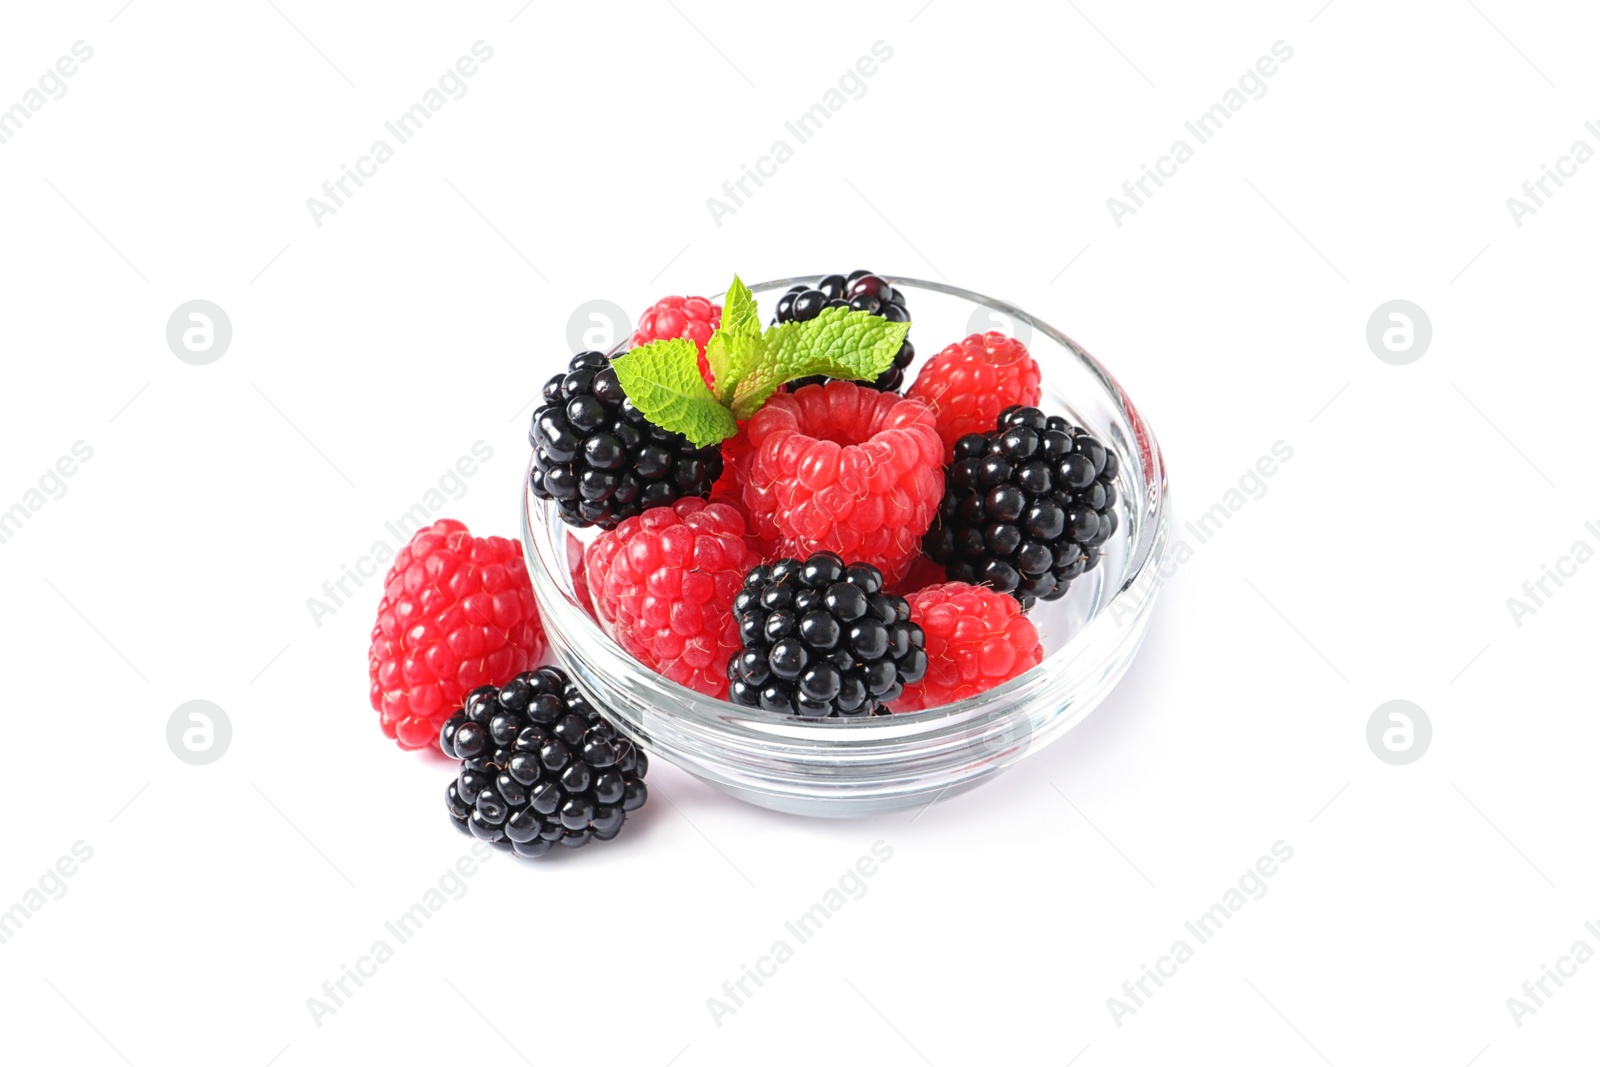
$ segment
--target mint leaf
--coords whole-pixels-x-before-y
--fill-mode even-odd
[[[734,386],[761,357],[761,332],[758,309],[754,296],[736,274],[725,297],[721,324],[707,344],[706,357],[714,375],[716,396],[725,403],[731,398]]]
[[[613,361],[612,366],[626,395],[651,423],[673,432],[681,433],[697,447],[706,447],[736,434],[737,425],[731,412],[716,399],[699,373],[696,345],[688,339],[673,338],[655,341],[631,350]]]
[[[806,322],[781,323],[768,328],[763,335],[759,361],[731,383],[733,416],[740,420],[748,419],[783,383],[818,374],[832,378],[871,381],[891,365],[910,327],[910,323],[895,323],[869,313],[845,308],[825,308],[818,317]]]
[[[715,396],[719,403],[730,403],[737,383],[746,376],[750,368],[760,361],[762,353],[762,340],[759,333],[752,336],[731,335],[719,330],[708,341],[706,353],[715,383]]]
[[[730,333],[746,335],[759,335],[761,331],[758,306],[752,293],[736,273],[725,297],[721,329]]]

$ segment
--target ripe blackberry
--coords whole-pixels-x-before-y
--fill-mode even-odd
[[[469,693],[462,708],[440,730],[440,746],[447,756],[464,761],[459,775],[447,788],[447,806],[453,823],[463,832],[529,859],[542,855],[556,844],[575,848],[594,840],[610,840],[620,831],[626,814],[645,804],[647,756],[600,715],[560,669],[548,667],[518,675],[502,687],[484,686]]]
[[[734,603],[743,648],[728,661],[731,701],[777,713],[790,713],[810,718],[885,714],[884,705],[900,696],[905,685],[921,681],[928,665],[923,631],[911,619],[906,599],[882,592],[883,575],[868,563],[847,565],[832,552],[820,552],[803,561],[787,558],[752,569]]]
[[[785,292],[777,304],[774,322],[807,321],[816,318],[825,307],[846,307],[880,316],[892,322],[910,322],[903,294],[883,278],[865,270],[857,270],[847,276],[835,274],[821,278],[815,286],[798,285]],[[869,385],[883,391],[898,391],[903,383],[905,370],[915,358],[915,350],[909,336],[903,343],[892,364]],[[791,391],[805,385],[823,383],[831,379],[821,376],[814,376],[793,381],[788,387]]]
[[[1097,565],[1101,547],[1117,528],[1116,456],[1088,432],[1057,416],[1047,417],[1035,407],[1006,408],[992,432],[965,435],[956,441],[938,519],[923,541],[925,554],[945,566],[949,580],[985,585],[1017,597],[1026,611],[1036,599],[1054,600],[1064,595],[1071,580]]]
[[[591,351],[574,356],[566,372],[552,377],[543,388],[544,403],[534,414],[529,437],[535,453],[530,485],[536,496],[557,501],[563,518],[569,525],[613,528],[624,519],[687,496],[707,497],[724,466],[719,445],[697,449],[684,436],[651,424],[627,398],[605,354]]]

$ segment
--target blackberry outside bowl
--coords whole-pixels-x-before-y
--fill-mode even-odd
[[[1118,457],[1118,527],[1096,568],[1075,580],[1064,598],[1032,609],[1046,655],[1042,664],[1006,683],[966,700],[923,711],[862,719],[803,720],[735,706],[668,681],[626,653],[575,598],[569,547],[594,540],[600,531],[568,529],[553,503],[539,500],[523,481],[523,542],[530,576],[554,656],[592,701],[651,754],[740,799],[775,810],[809,816],[846,817],[917,807],[971,788],[1066,733],[1100,702],[1129,668],[1148,628],[1166,544],[1169,505],[1165,472],[1157,442],[1122,387],[1101,364],[1065,335],[1016,306],[940,283],[890,276],[892,285],[906,291],[920,358],[907,380],[944,344],[999,324],[1027,344],[1044,373],[1043,409],[1089,429]],[[751,285],[769,318],[777,294],[814,276]]]

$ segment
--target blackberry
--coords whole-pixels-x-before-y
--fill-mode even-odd
[[[557,843],[570,848],[617,836],[627,813],[645,804],[648,757],[600,715],[560,669],[547,667],[517,675],[502,687],[486,686],[475,689],[440,731],[440,747],[448,757],[463,760],[459,776],[447,786],[446,801],[452,822],[463,832],[529,859],[543,854]]]
[[[921,681],[928,666],[923,630],[911,621],[907,600],[882,592],[883,577],[875,567],[862,563],[847,564],[835,553],[821,551],[803,562],[789,557],[751,570],[734,602],[743,648],[729,660],[730,699],[737,704],[812,718],[888,714],[883,706],[900,696],[903,686]]]
[[[682,435],[654,426],[627,398],[605,354],[591,351],[574,356],[566,372],[552,377],[543,388],[543,404],[534,413],[529,435],[534,454],[531,487],[536,496],[557,501],[564,521],[573,526],[595,525],[609,529],[649,508],[668,505],[685,496],[707,497],[724,467],[719,444],[697,449]]]
[[[936,522],[924,539],[924,553],[945,567],[949,580],[988,585],[1016,597],[1027,610],[1036,599],[1055,600],[1064,595],[1071,580],[1096,566],[1104,543],[1117,528],[1116,456],[1086,430],[1030,407],[1010,407],[1002,413],[993,432],[965,435],[955,442],[953,462],[946,469],[946,490]]]
[[[798,285],[785,292],[777,304],[774,322],[807,321],[816,317],[826,307],[846,307],[880,316],[894,322],[910,322],[903,295],[883,278],[865,270],[857,270],[847,276],[835,274],[824,277],[814,286]],[[916,355],[909,336],[903,343],[893,362],[871,385],[882,391],[897,392],[903,383],[905,371]],[[790,390],[809,384],[820,384],[829,380],[821,375],[797,380],[789,385]]]

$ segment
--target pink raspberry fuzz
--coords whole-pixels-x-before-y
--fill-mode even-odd
[[[668,507],[654,507],[602,534],[586,549],[584,574],[596,613],[626,652],[667,678],[711,697],[726,697],[728,659],[740,646],[738,627],[732,612],[732,603],[748,572],[761,562],[746,540],[744,518],[731,506],[687,497]]]
[[[907,686],[901,697],[890,705],[891,711],[904,712],[945,705],[982,693],[1038,665],[1044,656],[1034,624],[1021,610],[1017,599],[987,587],[951,582],[925,588],[907,597],[911,621],[922,627],[929,666],[921,682]]]
[[[754,452],[742,497],[756,527],[769,522],[779,535],[781,554],[803,559],[819,551],[834,551],[847,562],[865,562],[879,568],[888,584],[899,580],[918,553],[920,541],[936,514],[943,492],[944,447],[936,431],[933,410],[923,403],[852,382],[836,381],[773,395],[748,423],[747,432]]]

